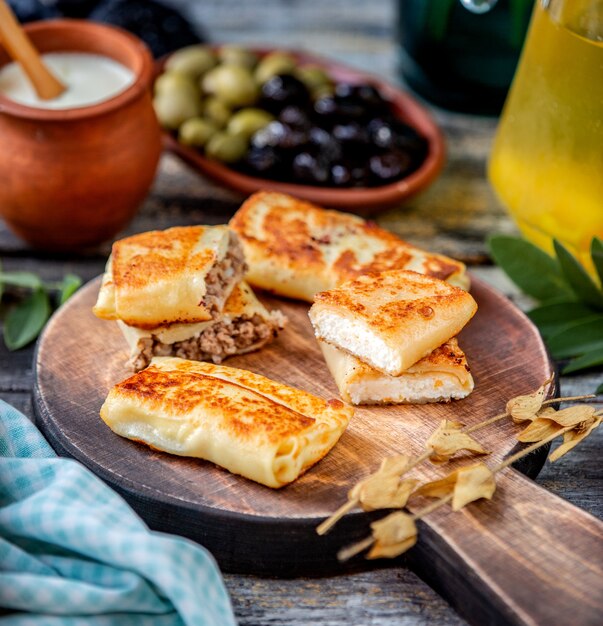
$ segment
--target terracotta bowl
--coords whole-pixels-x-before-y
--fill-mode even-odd
[[[301,65],[321,65],[336,81],[355,83],[365,82],[373,85],[392,102],[394,110],[401,120],[412,126],[428,140],[428,154],[421,166],[411,174],[398,181],[377,187],[349,188],[322,187],[275,181],[243,174],[219,162],[206,158],[202,152],[179,143],[172,133],[164,132],[163,139],[165,147],[179,156],[197,170],[226,186],[246,195],[262,189],[270,189],[293,195],[321,205],[336,208],[363,215],[369,215],[400,204],[430,184],[437,177],[443,166],[445,158],[445,146],[442,133],[426,109],[404,91],[372,75],[331,60],[304,52],[289,50]],[[261,57],[273,49],[253,48]],[[160,74],[165,63],[166,59],[157,63],[156,74]]]
[[[152,57],[143,43],[131,34],[116,28],[81,20],[53,20],[28,24],[25,29],[40,52],[73,51],[94,53],[113,58],[135,72],[135,82],[115,96],[100,103],[78,108],[50,110],[25,106],[0,95],[0,213],[12,231],[33,246],[41,249],[67,251],[88,247],[110,239],[131,220],[153,181],[161,150],[161,134],[153,109],[150,89],[153,73]],[[11,61],[0,44],[0,66]]]

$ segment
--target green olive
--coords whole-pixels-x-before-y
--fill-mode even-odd
[[[227,131],[231,134],[239,135],[248,140],[254,133],[263,128],[275,118],[271,114],[264,110],[256,108],[245,108],[235,113],[230,119],[227,126]]]
[[[161,94],[179,90],[185,91],[191,94],[191,97],[195,97],[200,98],[200,91],[196,83],[188,75],[173,71],[169,71],[160,75],[156,80],[154,86],[154,90],[155,94]]]
[[[222,46],[218,52],[218,57],[222,63],[240,65],[249,69],[253,69],[258,61],[257,55],[253,52],[244,48],[236,46]]]
[[[195,117],[185,121],[180,127],[178,137],[179,141],[186,145],[197,147],[202,147],[206,145],[209,140],[218,130],[216,126],[207,120],[199,117]]]
[[[216,96],[228,106],[237,107],[248,106],[254,103],[258,96],[258,88],[249,69],[239,65],[229,64],[223,64],[209,71],[205,76],[202,82],[202,86],[204,91]]]
[[[215,97],[211,96],[206,98],[203,104],[203,117],[219,128],[223,128],[229,120],[232,114],[230,108],[222,101]]]
[[[294,72],[296,65],[295,59],[290,55],[286,53],[277,51],[267,54],[258,64],[254,75],[257,83],[262,84],[277,74],[288,74]]]
[[[199,45],[193,45],[181,49],[172,54],[167,61],[165,66],[168,71],[176,71],[180,73],[188,75],[192,78],[197,80],[216,65],[217,61],[213,52],[205,46]]]
[[[201,101],[197,98],[191,98],[190,95],[183,90],[175,90],[171,92],[160,93],[155,96],[153,103],[157,117],[161,125],[165,128],[175,130],[184,122],[189,119],[198,116],[201,110]]]
[[[207,157],[227,163],[233,163],[241,159],[245,154],[247,150],[247,143],[240,135],[233,135],[220,131],[213,135],[207,144],[205,149]]]
[[[333,84],[325,84],[320,86],[313,90],[312,89],[311,95],[314,100],[317,100],[324,97],[333,95],[335,91]]]
[[[295,72],[295,76],[304,83],[311,92],[316,90],[324,86],[330,86],[332,83],[330,76],[323,68],[315,65],[311,65],[298,68]]]

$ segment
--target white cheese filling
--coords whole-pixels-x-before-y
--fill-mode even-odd
[[[378,370],[394,374],[400,370],[401,360],[399,353],[392,349],[377,335],[368,328],[366,324],[358,320],[346,318],[328,310],[320,310],[313,315],[312,321],[317,338],[321,339],[355,356]]]
[[[423,403],[446,401],[454,399],[461,399],[469,395],[473,388],[473,383],[471,379],[464,385],[453,375],[443,373],[435,375],[403,375],[399,377],[383,377],[378,379],[357,381],[349,384],[347,390],[352,404]]]

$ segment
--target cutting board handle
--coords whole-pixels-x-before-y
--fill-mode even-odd
[[[492,500],[475,503],[456,513],[444,508],[428,516],[421,527],[419,544],[408,555],[410,566],[449,601],[470,623],[481,626],[493,624],[564,626],[599,626],[603,621],[603,522],[541,487],[515,470],[503,471],[497,478],[497,491]]]

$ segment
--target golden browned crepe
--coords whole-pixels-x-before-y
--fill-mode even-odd
[[[266,486],[278,488],[291,482],[322,458],[335,444],[345,429],[354,410],[339,400],[324,400],[245,370],[169,357],[155,357],[149,367],[112,387],[100,412],[101,418],[118,435],[145,443],[153,448],[177,455],[205,459]]]
[[[349,353],[383,373],[392,376],[397,376],[459,332],[477,311],[477,304],[470,294],[441,280],[409,271],[394,270],[364,275],[343,284],[337,288],[317,294],[309,313],[316,337]]]
[[[97,316],[105,319],[120,320],[128,325],[150,329],[172,323],[195,323],[210,320],[219,313],[235,285],[241,280],[246,268],[242,249],[235,234],[225,226],[192,226],[171,228],[163,231],[150,231],[114,242],[94,312]]]
[[[466,397],[473,391],[474,384],[465,355],[459,346],[456,338],[452,338],[396,377],[381,373],[350,354],[320,340],[319,343],[327,364],[344,400],[355,405],[445,402]]]
[[[356,216],[335,211],[326,210],[284,194],[273,192],[258,192],[248,198],[231,220],[230,226],[238,235],[244,248],[249,270],[246,279],[251,284],[278,294],[311,302],[316,293],[331,289],[343,282],[368,272],[397,269],[412,270],[445,280],[463,288],[468,288],[469,281],[462,263],[444,256],[427,252],[406,243],[393,234]]]
[[[210,360],[218,364],[226,357],[243,354],[259,349],[274,339],[285,324],[286,318],[278,311],[268,311],[255,295],[249,286],[243,280],[233,290],[225,304],[222,312],[215,319],[194,324],[174,324],[151,329],[141,329],[127,325],[118,320],[119,326],[130,347],[130,363],[135,371],[139,371],[148,365],[153,356],[174,356],[195,360]]]

